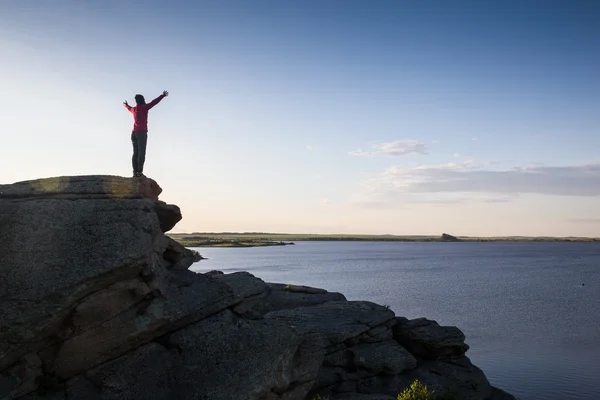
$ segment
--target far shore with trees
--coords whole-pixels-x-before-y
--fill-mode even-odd
[[[204,233],[173,233],[168,235],[186,247],[247,247],[291,245],[298,241],[350,241],[405,242],[600,242],[600,238],[576,237],[562,237],[540,236],[536,237],[520,236],[479,237],[465,236],[455,236],[445,233],[441,235],[373,235],[351,234],[295,234],[251,232],[245,233],[223,232],[208,232]]]

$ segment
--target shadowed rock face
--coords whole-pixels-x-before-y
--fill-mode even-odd
[[[173,228],[182,218],[181,212],[178,206],[174,205],[167,204],[161,201],[157,201],[155,205],[155,211],[159,219],[160,223],[160,227],[162,232],[167,232]]]
[[[442,241],[447,241],[456,242],[461,240],[454,236],[449,234],[443,233],[441,237]]]
[[[0,186],[0,399],[163,399],[186,398],[214,400],[249,399],[311,400],[317,393],[337,399],[372,400],[393,398],[416,378],[440,391],[450,389],[461,399],[512,399],[510,395],[491,388],[482,372],[472,365],[465,355],[464,335],[457,328],[440,326],[425,319],[407,321],[386,308],[370,302],[348,302],[343,295],[316,288],[267,283],[246,272],[195,274],[187,269],[197,258],[187,249],[163,235],[182,218],[178,207],[159,202],[160,187],[153,180],[107,176],[85,176],[43,179]]]

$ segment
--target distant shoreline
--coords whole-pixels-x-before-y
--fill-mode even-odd
[[[204,233],[175,233],[167,235],[187,247],[246,247],[286,245],[296,241],[350,241],[405,242],[600,242],[600,238],[576,237],[539,237],[517,236],[489,237],[455,236],[445,234],[437,236],[429,235],[368,235],[336,234],[298,234],[260,233],[206,232]]]
[[[216,237],[202,238],[187,238],[181,235],[177,236],[173,235],[172,238],[181,244],[186,247],[258,247],[275,246],[294,245],[294,242],[288,242],[271,240],[253,239],[240,238],[238,239],[224,239]]]

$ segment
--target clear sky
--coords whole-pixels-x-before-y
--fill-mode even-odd
[[[278,232],[411,234],[600,236],[600,2],[593,0],[488,1],[322,0],[284,1],[0,0],[0,184],[51,176],[102,174],[131,176],[131,116],[121,104],[141,92],[149,101],[166,89],[171,95],[150,111],[146,175],[157,180],[164,190],[161,199],[181,206],[184,216],[175,231],[263,231]]]

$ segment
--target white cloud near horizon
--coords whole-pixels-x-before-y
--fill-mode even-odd
[[[424,143],[414,140],[399,140],[391,142],[373,145],[374,151],[364,151],[360,150],[349,152],[350,155],[359,156],[390,156],[394,157],[414,154],[427,155],[427,148]]]
[[[587,219],[571,219],[567,221],[570,222],[571,222],[583,224],[600,224],[600,218],[591,218]]]
[[[367,202],[392,203],[399,199],[405,200],[411,197],[423,197],[410,195],[428,194],[428,200],[434,193],[441,197],[440,203],[463,202],[471,198],[488,203],[506,202],[517,198],[522,194],[595,197],[600,195],[600,163],[583,165],[518,167],[508,170],[492,170],[484,168],[494,163],[475,163],[472,159],[463,162],[411,168],[392,167],[377,175],[371,177],[363,184],[363,192],[360,197]],[[457,198],[458,194],[465,198]]]

